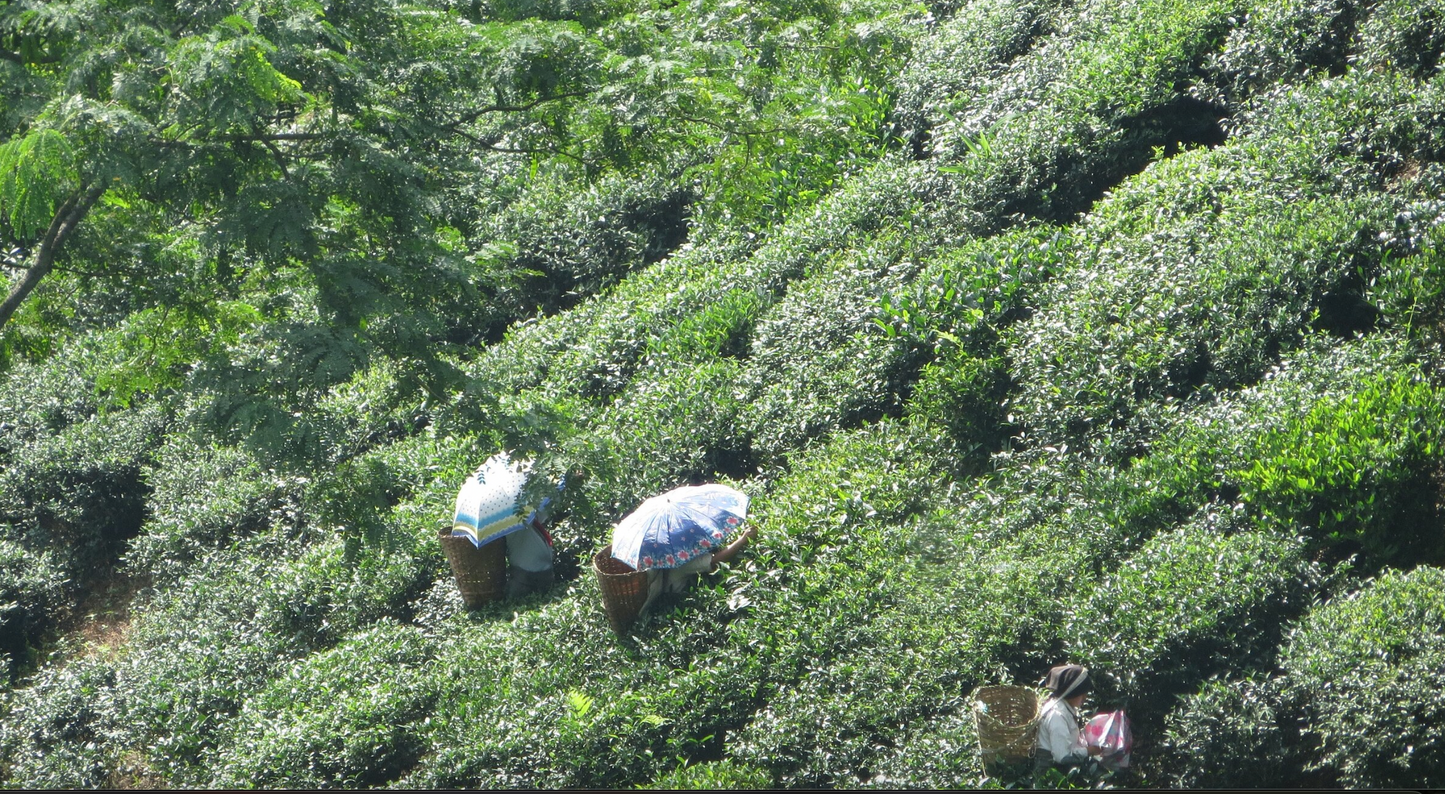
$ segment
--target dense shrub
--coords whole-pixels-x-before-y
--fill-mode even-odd
[[[1051,32],[1050,25],[1063,3],[1047,0],[1020,3],[989,1],[968,3],[940,24],[934,32],[920,43],[913,58],[895,81],[897,96],[893,113],[900,137],[909,143],[916,157],[928,151],[931,129],[942,121],[965,112],[983,90],[1041,37]]]
[[[1392,0],[1375,5],[1359,29],[1359,52],[1356,57],[1358,68],[1395,68],[1420,80],[1433,76],[1445,51],[1445,6],[1437,1],[1417,1]]]
[[[702,763],[681,767],[658,778],[645,788],[664,790],[755,790],[772,788],[771,779],[761,770],[727,759],[719,761]]]
[[[63,621],[70,609],[67,589],[67,577],[63,569],[54,562],[52,553],[46,551],[34,552],[11,540],[0,538],[0,679],[8,689],[13,674],[29,665],[31,650],[47,629]]]
[[[489,264],[493,269],[516,272],[515,283],[502,285],[496,300],[503,321],[539,310],[551,314],[575,301],[574,295],[591,295],[633,269],[661,260],[684,242],[688,234],[687,207],[694,197],[676,173],[657,172],[644,179],[628,180],[614,173],[581,187],[557,180],[540,180],[477,233],[479,249],[489,246],[505,254]]]
[[[117,732],[119,720],[113,696],[115,677],[115,663],[97,658],[72,660],[67,665],[47,667],[38,673],[28,688],[9,693],[0,709],[0,750],[3,754],[4,785],[20,788],[102,788],[118,783],[112,776],[120,755],[108,740]]]
[[[648,377],[638,377],[630,389],[596,417],[592,429],[566,441],[560,452],[568,467],[586,472],[583,488],[588,508],[607,524],[620,518],[647,497],[679,485],[715,478],[720,471],[735,477],[752,473],[746,437],[740,437],[737,426],[739,404],[736,395],[737,361],[723,358],[703,365],[689,364],[653,368]]]
[[[1124,425],[1140,402],[1191,397],[1199,388],[1232,389],[1253,382],[1267,370],[1280,350],[1292,348],[1312,323],[1344,333],[1367,329],[1373,320],[1359,293],[1358,273],[1376,267],[1383,253],[1374,238],[1390,223],[1390,207],[1377,201],[1303,196],[1287,182],[1258,180],[1254,157],[1225,149],[1179,156],[1132,181],[1106,201],[1076,237],[1078,265],[1045,288],[1044,309],[1010,338],[1018,380],[1020,417],[1048,439],[1076,443],[1093,429]]]
[[[750,353],[739,380],[744,407],[739,421],[753,439],[761,463],[778,462],[786,450],[846,426],[896,411],[917,364],[902,340],[889,338],[875,325],[880,295],[910,278],[917,269],[913,262],[897,260],[892,246],[882,245],[877,249],[820,263],[809,277],[793,283],[786,295],[757,321]]]
[[[81,594],[61,581],[88,572],[57,524],[131,509],[130,570],[151,575],[118,648],[58,644],[51,662],[0,700],[0,767],[9,786],[533,787],[1008,786],[980,769],[966,696],[980,683],[1031,683],[1066,658],[1100,670],[1100,701],[1127,703],[1139,729],[1135,774],[1148,785],[1419,785],[1439,770],[1439,571],[1388,572],[1359,595],[1307,611],[1330,567],[1358,551],[1368,572],[1443,560],[1437,341],[1445,338],[1438,237],[1445,94],[1434,4],[1298,1],[936,3],[933,21],[887,1],[790,7],[706,1],[651,5],[444,2],[450,33],[484,27],[505,41],[512,77],[546,78],[522,31],[555,38],[567,63],[603,66],[587,92],[464,124],[484,150],[461,171],[428,170],[453,153],[426,152],[414,178],[446,182],[425,212],[398,198],[396,223],[443,223],[422,254],[329,208],[328,256],[264,268],[202,234],[185,264],[232,272],[223,286],[258,304],[224,344],[161,350],[162,371],[100,383],[79,329],[123,316],[121,300],[58,321],[54,362],[15,365],[0,391],[0,604],[36,659],[46,630],[28,619]],[[742,556],[621,636],[610,631],[585,561],[621,515],[661,489],[723,479],[748,491],[759,536]],[[537,461],[539,490],[570,476],[556,533],[562,582],[546,593],[466,611],[435,539],[465,475],[502,448]],[[416,322],[387,314],[388,287],[439,291]],[[148,315],[127,323],[115,350],[139,349]],[[445,262],[420,288],[407,280],[430,253]],[[177,421],[152,397],[176,389]],[[423,95],[452,70],[405,84]],[[356,283],[363,255],[385,276]],[[373,249],[340,250],[353,231]],[[508,148],[558,144],[519,159]]]
[[[246,701],[212,769],[212,785],[226,788],[263,787],[351,788],[380,785],[390,781],[414,764],[424,745],[418,723],[429,715],[437,686],[435,677],[450,675],[426,664],[433,650],[414,628],[383,624],[350,637],[333,649],[310,655]]]
[[[1159,506],[1175,499],[1198,505],[1215,498],[1240,507],[1262,528],[1276,532],[1302,526],[1316,544],[1333,547],[1342,554],[1363,548],[1371,563],[1435,561],[1442,553],[1435,494],[1442,425],[1438,397],[1417,366],[1410,364],[1394,339],[1374,338],[1333,348],[1325,347],[1297,356],[1270,377],[1232,401],[1206,409],[1135,467],[1134,477],[1151,488],[1138,499]]]
[[[1295,83],[1321,72],[1337,74],[1345,69],[1362,4],[1354,0],[1277,0],[1251,4],[1242,25],[1230,32],[1221,50],[1209,62],[1213,85],[1201,85],[1195,90],[1208,96],[1215,88],[1222,89],[1222,96],[1213,97],[1216,101],[1236,107],[1258,91],[1284,83]]]
[[[1389,571],[1357,592],[1317,608],[1305,618],[1282,651],[1283,696],[1304,718],[1303,734],[1310,743],[1308,768],[1336,776],[1340,785],[1351,787],[1438,787],[1445,778],[1445,743],[1433,727],[1445,719],[1445,571],[1424,565],[1409,572]]]
[[[186,567],[209,552],[226,547],[237,538],[263,532],[278,524],[295,526],[300,519],[299,510],[303,484],[299,478],[266,471],[242,449],[200,445],[182,435],[170,435],[163,443],[145,477],[152,490],[148,504],[149,518],[126,552],[126,563],[131,571],[148,576],[160,586],[179,579]]]
[[[1300,785],[1296,764],[1286,747],[1295,726],[1283,725],[1289,714],[1278,705],[1278,685],[1270,679],[1208,679],[1197,691],[1181,698],[1164,722],[1156,780],[1160,784],[1180,788],[1247,788],[1286,787]]]
[[[1108,673],[1121,683],[1115,694],[1129,703],[1130,716],[1144,732],[1153,732],[1175,697],[1212,675],[1231,669],[1267,665],[1290,620],[1305,610],[1319,575],[1304,557],[1305,541],[1252,532],[1221,536],[1206,525],[1194,524],[1155,536],[1085,592],[1081,603],[1066,612],[1064,630],[1068,657]]]
[[[967,788],[983,788],[987,777],[978,754],[979,739],[971,709],[959,707],[957,711],[928,721],[904,739],[878,763],[876,775],[867,782],[869,788],[934,789]]]
[[[14,526],[29,542],[61,549],[65,559],[86,566],[103,563],[116,542],[134,535],[143,521],[147,491],[141,475],[168,421],[159,407],[153,404],[137,410],[98,415],[65,427],[56,434],[39,436],[16,451],[16,457],[0,476],[0,521]]]

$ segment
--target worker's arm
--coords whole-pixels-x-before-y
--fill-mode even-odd
[[[738,554],[741,549],[756,533],[756,528],[750,526],[728,546],[712,555],[712,565],[711,570],[715,570],[720,563],[729,561]]]

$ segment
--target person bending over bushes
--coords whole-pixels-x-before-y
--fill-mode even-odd
[[[694,582],[699,574],[712,572],[722,563],[732,560],[756,533],[756,527],[748,527],[730,544],[717,552],[700,554],[681,566],[674,568],[645,568],[648,581],[648,597],[638,616],[644,617],[654,612],[669,596],[683,592]]]

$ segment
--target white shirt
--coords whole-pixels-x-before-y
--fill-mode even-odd
[[[528,522],[523,528],[509,534],[505,538],[507,545],[507,551],[511,564],[517,568],[534,573],[553,569],[553,549],[545,541],[539,531]]]
[[[1049,697],[1041,710],[1037,729],[1038,747],[1051,753],[1055,763],[1062,763],[1072,755],[1087,758],[1088,752],[1078,725],[1078,713],[1065,700]]]

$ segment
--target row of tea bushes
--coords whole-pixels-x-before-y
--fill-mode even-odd
[[[751,346],[722,335],[709,343],[750,354],[742,374],[747,409],[734,450],[746,447],[762,462],[780,461],[780,453],[799,440],[898,408],[916,375],[917,359],[891,338],[876,336],[871,305],[879,290],[861,270],[845,269],[855,257],[874,271],[908,279],[908,271],[892,268],[886,234],[874,244],[864,244],[885,216],[909,230],[913,254],[929,254],[913,219],[926,219],[934,234],[984,229],[1002,219],[998,213],[1017,196],[1045,189],[1048,178],[1059,176],[1052,165],[1040,161],[1038,173],[1009,186],[965,174],[950,187],[916,168],[895,166],[862,173],[807,216],[791,222],[745,259],[704,270],[687,265],[692,257],[706,255],[702,248],[683,253],[678,259],[639,274],[575,312],[535,326],[499,345],[488,356],[524,379],[487,367],[476,372],[478,379],[512,388],[536,384],[554,398],[559,387],[588,398],[607,400],[638,374],[637,366],[669,353],[666,342],[679,345],[681,355],[692,356],[693,345],[683,343],[676,328],[697,326],[697,305],[712,307],[712,300],[751,292],[760,299],[748,302],[754,318],[736,317],[726,328],[751,335]],[[793,306],[811,307],[822,297],[837,301],[850,291],[830,289],[841,273],[855,272],[859,294],[835,308],[837,327],[800,323]],[[1199,55],[1189,47],[1163,52],[1134,66],[1163,81],[1183,59]],[[1117,172],[1105,156],[1070,165],[1092,184]],[[1049,60],[1031,61],[1044,85],[1055,79],[1065,49],[1053,48]],[[1121,31],[1103,22],[1085,27],[1084,38],[1117,35]],[[782,285],[810,271],[816,274],[779,298]],[[809,361],[807,356],[825,350],[837,360]],[[955,208],[934,214],[946,196]],[[1173,131],[1165,128],[1155,142],[1166,142]],[[1104,58],[1105,49],[1096,49],[1093,57]],[[908,208],[901,216],[890,207]],[[531,355],[525,349],[544,344]],[[1083,208],[1075,201],[1068,212]],[[572,420],[586,422],[586,413]]]
[[[1204,408],[1194,422],[1183,424],[1134,467],[1136,481],[1148,489],[1134,500],[1145,510],[1169,511],[1171,502],[1186,508],[1216,500],[1246,512],[1249,521],[1270,532],[1290,532],[1302,526],[1316,547],[1327,547],[1342,555],[1362,550],[1369,565],[1400,564],[1441,559],[1440,520],[1432,496],[1437,490],[1432,479],[1440,466],[1442,422],[1437,393],[1400,339],[1377,336],[1337,348],[1321,342],[1233,400]]]
[[[1050,439],[1078,444],[1092,430],[1128,421],[1139,404],[1248,385],[1263,374],[1280,351],[1299,345],[1300,335],[1313,328],[1344,335],[1373,328],[1378,314],[1363,292],[1392,252],[1396,219],[1404,205],[1392,195],[1378,191],[1382,178],[1370,165],[1381,158],[1417,156],[1422,130],[1400,121],[1418,106],[1413,88],[1390,73],[1353,73],[1345,79],[1325,82],[1263,106],[1226,146],[1176,157],[1123,184],[1073,234],[1079,265],[1046,288],[1045,309],[1010,341],[1020,382],[1019,409],[1026,422]],[[1342,131],[1381,129],[1382,143],[1340,144]]]
[[[1357,590],[1314,608],[1296,625],[1281,649],[1277,675],[1212,680],[1182,701],[1168,717],[1163,743],[1166,755],[1161,782],[1178,786],[1251,787],[1307,783],[1364,788],[1439,785],[1444,748],[1431,727],[1441,718],[1440,671],[1445,613],[1441,598],[1442,570],[1424,565],[1409,571],[1393,570],[1362,584]]]
[[[98,584],[112,561],[139,530],[145,518],[147,486],[143,478],[158,443],[171,424],[171,412],[157,401],[138,401],[132,410],[103,413],[92,382],[98,357],[75,347],[43,364],[17,363],[7,375],[6,386],[0,393],[0,541],[5,547],[0,620],[0,663],[6,668],[2,688],[8,689],[14,675],[25,673],[44,656],[42,650],[53,630],[73,616],[74,605],[88,589]]]

